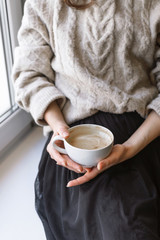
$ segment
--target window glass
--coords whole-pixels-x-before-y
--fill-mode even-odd
[[[26,129],[28,130],[32,125],[32,119],[31,115],[22,110],[18,108],[16,102],[15,104],[15,99],[13,86],[11,78],[11,74],[13,62],[13,54],[14,50],[18,43],[17,40],[17,33],[21,23],[22,15],[22,9],[24,1],[22,0],[0,0],[0,159],[3,154],[7,150],[12,143],[25,133]]]
[[[15,100],[13,87],[11,79],[11,72],[13,61],[13,51],[11,35],[14,35],[10,33],[12,33],[15,31],[15,35],[18,33],[14,30],[13,21],[10,16],[13,16],[13,8],[9,5],[10,1],[9,2],[7,1],[1,0],[0,5],[0,123],[1,123],[5,120],[17,109],[17,105],[15,104]],[[12,22],[12,25],[9,23]]]
[[[0,27],[0,71],[1,75],[0,80],[0,116],[4,115],[4,113],[5,113],[9,110],[11,106],[10,101],[9,90],[8,85],[7,74],[5,60],[4,49],[2,37],[2,30]]]

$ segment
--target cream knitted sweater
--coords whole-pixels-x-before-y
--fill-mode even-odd
[[[43,118],[44,113],[47,107],[52,101],[57,100],[66,120],[68,124],[80,119],[90,116],[100,110],[105,112],[120,113],[131,111],[137,111],[141,116],[145,116],[149,109],[154,109],[160,116],[160,37],[160,0],[124,0],[120,1],[112,0],[97,0],[93,6],[85,10],[81,11],[69,7],[61,0],[26,0],[25,9],[21,27],[18,34],[19,44],[15,51],[15,58],[13,70],[13,77],[16,94],[16,100],[20,106],[31,113],[37,124],[44,125],[46,124]],[[74,0],[78,3],[83,0]]]

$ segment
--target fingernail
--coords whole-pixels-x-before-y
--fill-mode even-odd
[[[66,167],[68,166],[66,162],[63,162],[63,166]]]
[[[70,187],[70,183],[69,182],[66,186],[66,187]]]
[[[63,136],[64,138],[68,136],[69,134],[67,132],[63,132]]]
[[[83,169],[82,168],[78,168],[78,170],[81,174],[83,171]]]
[[[99,171],[102,170],[103,166],[99,164],[98,164],[97,168]]]

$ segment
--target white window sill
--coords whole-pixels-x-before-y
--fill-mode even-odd
[[[43,228],[40,220],[35,210],[34,203],[34,183],[41,154],[46,138],[43,137],[43,133],[42,128],[38,127],[34,127],[29,131],[6,152],[0,160],[0,188],[1,196],[0,213],[1,239],[10,240],[26,240],[31,239],[46,240]]]
[[[22,136],[24,132],[26,132],[27,129],[31,128],[31,124],[33,121],[30,115],[24,111],[20,109],[17,109],[16,111],[3,122],[0,125],[0,156],[7,150],[10,145],[18,139],[18,137]]]

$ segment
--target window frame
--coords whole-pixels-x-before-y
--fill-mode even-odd
[[[14,94],[13,87],[11,79],[11,71],[14,59],[14,49],[18,44],[17,37],[17,33],[20,26],[23,12],[23,6],[24,0],[1,0],[0,5],[0,21],[2,26],[2,30],[3,40],[6,57],[6,64],[8,77],[8,81],[10,96],[10,100],[12,105],[14,105]],[[33,120],[30,114],[26,113],[25,111],[21,109],[16,106],[14,106],[12,110],[6,114],[4,120],[0,125],[0,157],[8,149],[10,145],[24,133],[26,129],[30,128],[33,124]]]

